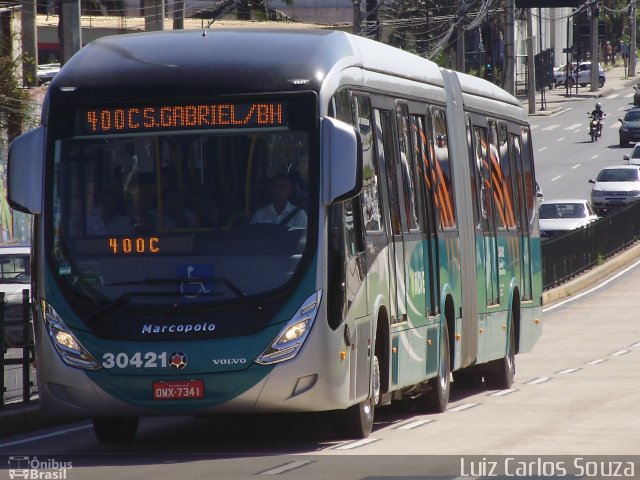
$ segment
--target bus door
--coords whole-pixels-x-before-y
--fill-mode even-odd
[[[519,277],[520,293],[522,300],[532,300],[531,278],[530,233],[529,212],[535,208],[535,182],[531,166],[530,157],[523,149],[528,147],[528,131],[523,129],[523,138],[517,135],[510,134],[509,145],[514,165],[514,190],[517,194],[518,229],[520,240],[520,273]],[[523,140],[527,142],[524,146]]]
[[[401,195],[398,171],[400,167],[394,151],[394,129],[392,112],[387,110],[374,109],[376,129],[376,136],[377,150],[386,181],[389,219],[387,231],[389,250],[389,290],[391,324],[407,321],[404,250],[403,229],[400,202]]]
[[[488,132],[486,128],[475,127],[476,140],[479,144],[481,158],[477,160],[480,162],[480,191],[481,204],[482,252],[486,298],[486,306],[499,304],[499,282],[498,257],[497,228],[495,218],[495,205],[493,197],[494,183],[492,176],[494,158],[497,162],[498,154],[496,145],[497,139],[496,124],[490,121]]]

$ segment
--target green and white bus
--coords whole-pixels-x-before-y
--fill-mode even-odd
[[[16,139],[10,147],[8,184],[11,206],[34,215],[32,288],[40,401],[52,412],[90,416],[100,442],[132,439],[141,416],[290,412],[328,412],[342,437],[366,437],[372,430],[375,407],[411,397],[423,411],[445,411],[451,384],[484,381],[489,388],[508,388],[513,382],[515,353],[531,350],[541,332],[541,266],[533,156],[527,116],[515,98],[484,80],[440,68],[430,61],[370,40],[337,31],[216,30],[163,32],[107,37],[88,44],[61,69],[48,88],[40,126]]]

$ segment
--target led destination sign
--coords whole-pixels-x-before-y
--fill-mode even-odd
[[[88,109],[81,112],[80,131],[84,134],[107,134],[177,129],[252,128],[278,127],[287,126],[288,122],[286,104],[279,102],[255,102],[251,103],[202,103],[182,105],[147,105]]]

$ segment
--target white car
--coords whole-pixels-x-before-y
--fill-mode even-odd
[[[629,165],[640,165],[640,143],[639,143],[634,146],[634,148],[632,151],[631,155],[625,155],[624,154],[623,159],[628,162]]]
[[[591,62],[587,61],[579,64],[573,63],[571,67],[570,77],[567,82],[570,88],[575,85],[577,79],[577,83],[583,87],[591,83]],[[566,75],[566,64],[554,69],[554,80],[556,86],[565,85]],[[606,75],[604,70],[600,64],[598,64],[599,87],[602,88],[604,86],[606,79]],[[576,76],[576,67],[577,69],[577,78]]]
[[[30,268],[30,246],[0,246],[0,290],[5,296],[4,306],[5,318],[5,346],[12,347],[20,347],[24,345],[23,324],[23,296],[22,291],[25,289],[29,290],[31,281]]]
[[[595,180],[589,180],[593,185],[591,196],[591,203],[597,215],[603,215],[625,207],[639,200],[640,200],[640,165],[623,165],[619,166],[602,168]]]
[[[541,238],[546,239],[556,237],[589,224],[598,219],[598,217],[589,202],[583,199],[561,199],[557,200],[544,201],[540,204],[539,211],[539,225]]]

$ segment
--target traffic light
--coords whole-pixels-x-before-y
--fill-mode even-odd
[[[493,81],[494,79],[494,66],[492,61],[486,61],[484,67],[484,77],[486,80]]]

